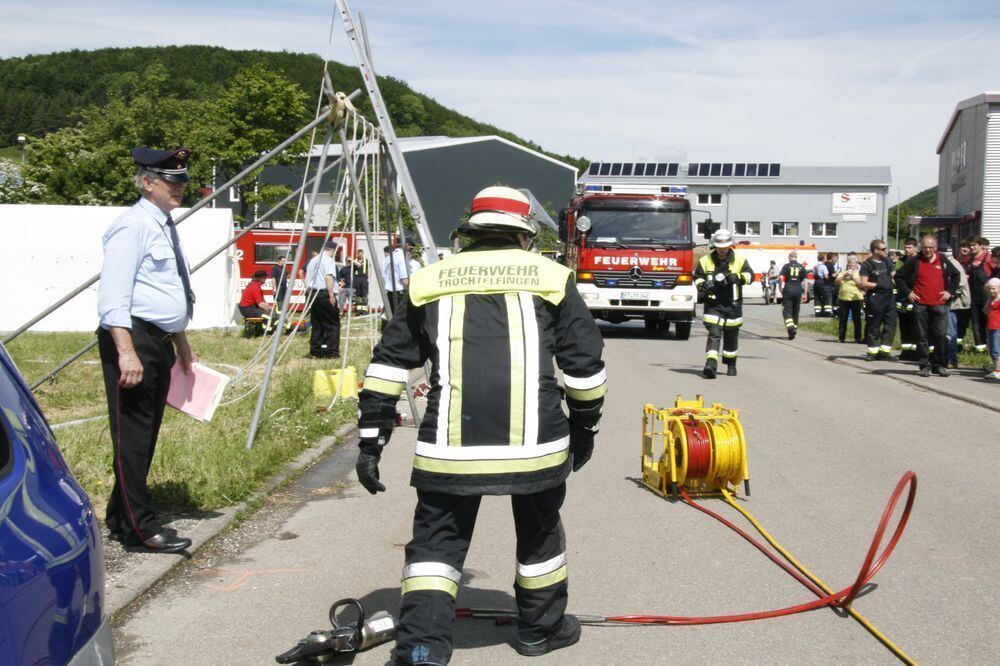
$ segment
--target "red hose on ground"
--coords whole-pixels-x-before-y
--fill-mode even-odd
[[[863,564],[854,583],[850,586],[829,595],[743,530],[724,517],[692,501],[688,495],[682,491],[684,501],[694,508],[715,518],[736,532],[819,597],[813,601],[782,608],[748,613],[708,616],[627,615],[613,616],[578,616],[584,624],[696,625],[739,622],[771,618],[795,614],[827,606],[841,608],[848,607],[862,589],[879,571],[891,555],[903,534],[914,503],[917,484],[916,474],[909,470],[902,477],[895,488],[883,513]],[[500,619],[517,617],[516,611],[492,609],[458,608],[455,617]],[[883,551],[878,555],[889,521],[904,492],[908,488],[907,500],[892,536]]]
[[[797,571],[768,550],[758,541],[724,517],[692,501],[687,494],[683,493],[684,501],[693,507],[721,521],[751,543],[820,598],[813,601],[778,609],[749,613],[696,617],[653,615],[626,615],[605,617],[606,622],[621,623],[669,625],[693,625],[738,622],[785,616],[816,609],[825,606],[848,607],[861,590],[879,571],[891,555],[903,533],[914,503],[917,483],[916,476],[912,471],[907,471],[899,481],[884,511],[863,564],[854,583],[850,586],[828,596]],[[876,558],[890,519],[904,491],[908,486],[909,490],[906,503],[892,536],[882,553]]]

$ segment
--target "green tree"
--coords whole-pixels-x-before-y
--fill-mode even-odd
[[[220,96],[216,119],[222,131],[213,133],[211,153],[222,173],[230,178],[302,127],[309,117],[306,95],[299,86],[263,63],[258,63],[238,73]],[[239,186],[241,206],[237,216],[240,221],[246,221],[249,210],[256,204],[266,205],[288,194],[289,189],[279,187],[257,188],[259,172],[243,180]],[[289,162],[290,156],[305,153],[309,145],[307,138],[303,138],[284,152],[279,162]]]

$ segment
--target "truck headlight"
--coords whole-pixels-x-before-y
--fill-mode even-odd
[[[671,300],[675,302],[688,302],[693,300],[693,296],[689,295],[672,295]]]
[[[581,295],[584,300],[599,300],[601,294],[589,292],[581,292]]]

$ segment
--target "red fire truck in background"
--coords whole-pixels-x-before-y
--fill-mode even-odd
[[[257,270],[265,270],[269,276],[263,287],[266,302],[273,302],[276,285],[271,278],[271,270],[278,262],[279,257],[285,256],[289,271],[294,260],[300,232],[295,230],[263,230],[253,229],[236,242],[236,256],[239,266],[241,290],[247,285]],[[367,245],[363,234],[333,231],[328,236],[339,244],[335,256],[337,263],[343,263],[346,257],[354,257],[359,248],[369,261],[369,271],[377,270],[381,263],[381,255],[371,264]],[[321,250],[327,235],[325,229],[307,233],[305,253],[302,259],[301,271],[294,283],[291,302],[298,311],[304,302],[304,272],[309,259]],[[387,241],[385,235],[375,240],[375,245],[380,251]]]
[[[648,332],[666,331],[673,325],[676,338],[684,340],[690,336],[697,296],[693,283],[694,253],[694,233],[690,202],[684,197],[686,187],[659,183],[631,184],[588,180],[581,183],[577,195],[559,215],[560,238],[564,244],[564,263],[576,272],[578,289],[594,317],[613,323],[642,318]]]

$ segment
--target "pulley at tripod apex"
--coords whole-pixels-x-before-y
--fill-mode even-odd
[[[678,499],[680,487],[684,487],[691,496],[718,495],[723,489],[736,494],[742,481],[747,497],[750,493],[746,441],[737,410],[725,408],[719,402],[705,408],[703,396],[699,395],[695,400],[687,400],[678,395],[673,408],[659,408],[649,404],[644,405],[642,428],[642,479],[645,486],[664,497],[671,496],[674,500]]]

